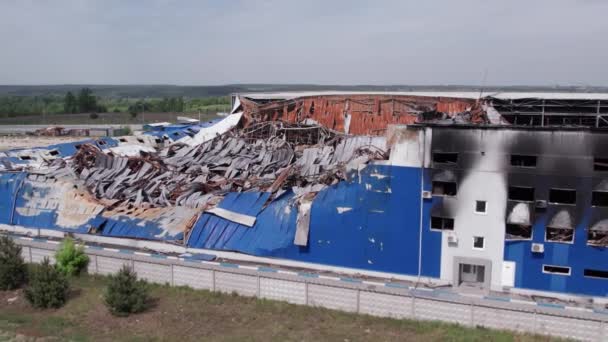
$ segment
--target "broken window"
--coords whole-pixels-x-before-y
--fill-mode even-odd
[[[510,200],[521,201],[525,201],[530,202],[534,201],[534,188],[530,187],[513,186],[509,186],[508,191],[508,199]]]
[[[27,155],[23,155],[19,157],[21,160],[31,160],[32,158],[31,156]]]
[[[454,228],[454,219],[452,218],[447,218],[435,216],[431,216],[431,229],[442,230],[453,230]]]
[[[608,207],[608,192],[606,191],[593,191],[592,194],[592,204],[593,206],[604,207]]]
[[[608,247],[608,219],[604,219],[592,225],[589,229],[587,235],[587,243],[588,245],[604,247]]]
[[[125,143],[128,141],[124,138],[119,138],[119,141]]]
[[[536,167],[537,158],[536,156],[528,155],[511,155],[511,157],[510,162],[512,166],[521,167],[529,167],[531,168]]]
[[[107,143],[103,140],[99,140],[96,142],[100,145],[104,145]]]
[[[594,171],[608,171],[608,158],[594,158]]]
[[[50,150],[48,153],[52,156],[56,156],[60,153],[56,150]]]
[[[457,164],[458,158],[458,153],[446,152],[434,152],[432,158],[434,159],[432,159],[434,163],[445,164],[453,164],[453,165]]]
[[[156,138],[155,141],[155,143],[159,144],[162,143],[162,140],[158,138]]]
[[[584,276],[587,277],[600,278],[604,279],[608,279],[608,271],[604,270],[584,269]]]
[[[556,227],[546,226],[546,233],[545,240],[549,242],[553,242],[572,243],[573,239],[574,229],[570,228]]]
[[[76,148],[74,149],[78,149],[77,150],[81,148],[82,146],[78,144],[77,143],[74,147]]]
[[[475,212],[478,213],[486,213],[487,207],[487,202],[485,201],[476,200]]]
[[[457,192],[457,186],[455,182],[454,182],[433,181],[432,184],[432,192],[434,195],[438,195],[455,196]]]
[[[557,274],[564,275],[570,275],[571,269],[570,267],[559,266],[551,265],[543,265],[543,273]]]
[[[137,141],[140,143],[144,143],[144,140],[140,138],[137,138]]]
[[[506,225],[506,240],[530,240],[532,237],[532,227],[529,225],[512,224],[508,223]]]
[[[553,203],[562,204],[576,204],[576,190],[566,189],[550,189],[549,198],[549,202]]]
[[[485,247],[485,237],[475,236],[473,238],[473,248],[476,249],[484,249]]]

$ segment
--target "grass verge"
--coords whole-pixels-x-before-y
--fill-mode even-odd
[[[73,280],[70,298],[64,307],[54,310],[38,310],[31,308],[23,298],[21,291],[0,292],[0,340],[15,338],[25,340],[40,337],[49,337],[61,340],[84,341],[304,341],[507,341],[551,341],[548,337],[518,334],[481,328],[473,329],[451,324],[382,318],[289,304],[281,302],[256,299],[179,287],[152,285],[150,294],[155,299],[150,310],[124,318],[112,316],[104,305],[102,296],[107,281],[106,277],[85,275]]]

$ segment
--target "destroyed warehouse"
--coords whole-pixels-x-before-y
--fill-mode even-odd
[[[457,285],[466,284],[494,290],[523,289],[601,296],[608,296],[608,133],[608,94],[573,93],[496,93],[482,96],[478,93],[370,92],[234,94],[232,114],[207,123],[176,126],[161,125],[143,135],[85,140],[37,148],[0,152],[0,225],[4,230],[27,229],[163,242],[205,251],[221,250],[361,270],[403,275],[422,281]]]

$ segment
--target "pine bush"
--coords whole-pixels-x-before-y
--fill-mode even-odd
[[[49,259],[46,257],[40,265],[34,265],[31,269],[31,273],[29,277],[29,284],[25,290],[25,297],[34,307],[41,308],[56,308],[60,307],[66,302],[67,298],[69,285],[66,277],[57,268],[50,264]]]
[[[141,312],[145,310],[149,301],[148,294],[148,286],[146,281],[142,280],[137,280],[137,276],[133,269],[125,265],[117,274],[110,277],[110,281],[106,289],[104,300],[111,313],[117,316],[128,316],[129,314]]]
[[[62,243],[61,247],[56,253],[56,268],[65,275],[70,276],[78,275],[87,267],[89,260],[88,256],[86,255],[82,246],[77,246],[71,238],[67,238]]]
[[[26,278],[26,267],[23,259],[21,255],[21,246],[15,244],[13,240],[6,236],[0,236],[0,290],[9,290],[16,289],[24,283]]]

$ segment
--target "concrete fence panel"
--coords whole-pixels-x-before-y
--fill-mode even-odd
[[[308,303],[309,305],[322,307],[350,312],[358,312],[358,295],[357,290],[314,284],[308,284]]]
[[[214,276],[212,270],[206,270],[198,268],[192,267],[186,267],[177,265],[173,265],[173,285],[178,286],[188,286],[194,289],[202,289],[213,290],[214,282]]]
[[[236,293],[243,296],[258,296],[258,278],[254,276],[233,273],[221,272],[215,271],[215,287],[216,291],[220,291],[226,293]]]
[[[412,317],[412,297],[408,297],[374,292],[361,291],[359,301],[359,312],[375,316],[396,318],[400,319]]]
[[[290,281],[278,279],[264,278],[260,278],[260,297],[262,298],[285,301],[295,304],[306,304],[306,284],[301,282]]]
[[[146,280],[153,283],[162,284],[172,284],[172,271],[170,265],[161,265],[147,262],[135,261],[134,264],[134,269],[138,276],[138,277]]]

